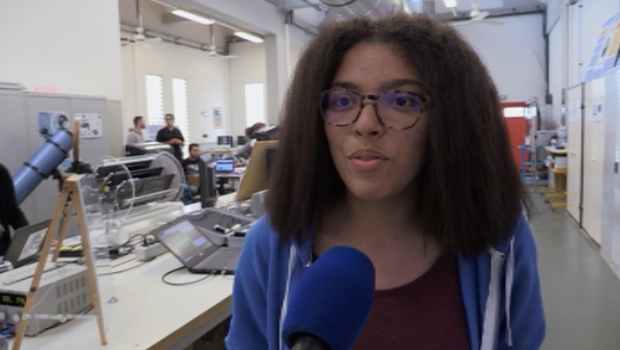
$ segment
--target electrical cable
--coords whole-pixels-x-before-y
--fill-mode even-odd
[[[356,2],[358,0],[351,0],[347,2],[340,4],[331,4],[327,2],[324,0],[320,0],[321,3],[327,6],[339,8],[337,7],[344,7],[352,4]]]
[[[179,271],[185,268],[185,266],[182,266],[165,273],[162,277],[162,282],[169,285],[176,286],[182,286],[194,284],[208,279],[215,276],[216,275],[210,274],[208,274],[204,277],[189,282],[179,283],[172,282],[166,281],[166,277],[171,274],[175,272]]]

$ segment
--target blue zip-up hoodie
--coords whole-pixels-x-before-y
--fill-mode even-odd
[[[535,244],[527,221],[521,215],[512,235],[484,253],[474,257],[458,256],[461,291],[466,313],[471,350],[536,350],[540,348],[545,334],[545,327],[539,283]],[[302,241],[296,238],[283,242],[272,228],[267,217],[262,217],[248,232],[236,273],[233,291],[232,320],[226,342],[227,350],[281,350],[288,349],[281,341],[281,325],[286,315],[288,293],[312,262],[312,238]]]

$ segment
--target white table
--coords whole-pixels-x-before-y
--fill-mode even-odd
[[[101,294],[115,297],[117,302],[104,305],[104,314],[107,330],[107,346],[101,346],[97,324],[95,318],[77,318],[33,337],[25,337],[21,350],[102,350],[183,349],[199,338],[231,315],[232,276],[215,276],[201,282],[185,286],[171,286],[162,282],[161,277],[167,272],[181,266],[180,262],[168,252],[152,261],[125,272],[113,275],[111,284],[105,286],[100,282]],[[167,281],[177,282],[190,282],[206,275],[193,274],[184,269],[166,277]],[[113,271],[123,270],[140,262],[132,261],[117,267]],[[200,203],[186,207],[186,213],[200,208]],[[108,301],[107,296],[102,302]]]
[[[169,252],[152,261],[132,270],[113,276],[112,294],[118,302],[104,306],[106,320],[108,345],[103,347],[100,343],[97,324],[94,318],[82,318],[73,320],[33,337],[24,338],[22,349],[68,350],[96,350],[183,349],[231,315],[232,276],[216,276],[195,284],[184,286],[171,286],[161,282],[161,276],[167,272],[182,265]],[[168,281],[179,282],[191,281],[204,276],[190,273],[184,269],[166,277]],[[123,269],[135,263],[130,262],[118,268]]]

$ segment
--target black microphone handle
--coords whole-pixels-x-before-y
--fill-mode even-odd
[[[306,334],[302,334],[297,336],[293,347],[291,350],[331,350],[331,348],[323,341],[311,335]]]

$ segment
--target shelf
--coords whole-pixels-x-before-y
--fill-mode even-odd
[[[543,148],[548,152],[554,155],[563,156],[567,155],[567,150],[565,149],[557,149],[554,147],[547,146]]]
[[[553,172],[557,174],[567,174],[567,168],[553,168]]]

